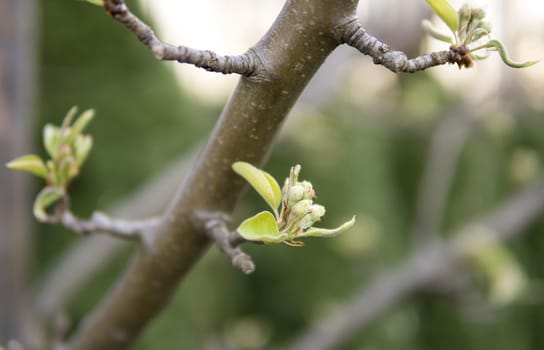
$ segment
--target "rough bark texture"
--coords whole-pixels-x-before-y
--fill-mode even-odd
[[[190,176],[166,213],[159,228],[155,233],[151,249],[139,251],[116,287],[84,324],[71,341],[70,349],[126,349],[132,344],[145,325],[166,305],[179,283],[209,245],[209,240],[194,224],[193,215],[198,211],[231,213],[244,185],[243,181],[230,170],[231,163],[242,160],[258,165],[264,162],[275,136],[285,117],[310,79],[329,54],[338,45],[335,29],[354,18],[357,0],[337,0],[334,7],[326,0],[292,0],[287,2],[273,26],[258,44],[250,50],[259,62],[256,72],[250,77],[242,77],[214,130],[205,149]]]

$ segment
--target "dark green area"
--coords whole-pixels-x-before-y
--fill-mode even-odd
[[[317,115],[306,115],[282,136],[266,169],[280,180],[296,162],[302,165],[301,179],[311,179],[318,193],[318,202],[327,206],[327,214],[321,226],[332,227],[358,214],[358,226],[343,236],[328,240],[307,240],[304,248],[281,246],[251,246],[246,248],[257,264],[257,272],[247,277],[230,267],[225,257],[212,250],[185,280],[169,308],[149,327],[135,349],[201,349],[220,338],[243,349],[256,348],[249,340],[257,334],[267,339],[267,345],[286,343],[311,322],[355,293],[361,284],[383,269],[400,263],[412,250],[411,229],[415,199],[431,133],[438,122],[456,103],[428,74],[402,76],[400,87],[389,96],[395,107],[386,113],[370,109],[361,111],[359,106],[342,98],[323,107]],[[169,67],[175,63],[157,62],[130,33],[105,15],[104,11],[77,1],[48,0],[42,3],[41,89],[39,115],[36,125],[36,139],[44,123],[58,123],[71,105],[96,109],[97,114],[89,129],[96,141],[91,157],[73,187],[74,210],[83,215],[96,208],[104,208],[136,188],[208,133],[219,112],[218,106],[203,106],[190,100],[174,80]],[[454,300],[423,294],[409,300],[348,342],[342,349],[468,349],[527,350],[544,348],[544,309],[541,295],[489,311],[490,315],[472,318]],[[517,188],[510,179],[508,170],[513,152],[520,147],[532,149],[541,161],[544,150],[544,121],[535,111],[519,108],[514,126],[498,138],[478,122],[463,151],[447,207],[444,229],[449,231],[495,207]],[[529,233],[510,245],[529,277],[537,281],[544,278],[542,223],[531,225]],[[106,292],[122,270],[129,255],[128,250],[84,291],[68,311],[77,323]],[[68,244],[79,238],[61,229],[40,226],[36,239],[36,276],[40,275]],[[266,208],[257,196],[249,190],[235,215],[240,219]],[[405,123],[420,112],[418,105],[429,103],[435,117],[414,123]]]

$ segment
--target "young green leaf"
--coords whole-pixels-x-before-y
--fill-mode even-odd
[[[51,186],[47,186],[40,191],[34,202],[33,211],[34,216],[40,221],[47,221],[47,215],[46,209],[60,199],[66,194],[63,188]]]
[[[350,228],[354,225],[355,221],[355,216],[353,216],[352,219],[346,222],[338,227],[333,229],[329,229],[313,227],[310,228],[306,231],[298,234],[297,237],[331,237],[335,236],[344,231]]]
[[[445,0],[426,0],[426,1],[432,9],[445,23],[449,27],[451,31],[455,33],[459,26],[459,20],[457,11]]]
[[[7,163],[6,167],[10,169],[24,171],[31,173],[39,177],[44,178],[47,176],[47,169],[44,163],[41,158],[36,155],[27,155],[19,157]]]
[[[65,116],[61,125],[61,129],[65,129],[69,127],[72,123],[73,119],[75,116],[78,110],[78,107],[76,106],[72,106]]]
[[[74,140],[75,152],[75,158],[78,166],[81,166],[86,159],[92,148],[93,143],[91,135],[80,135]]]
[[[246,162],[240,161],[233,163],[232,168],[235,172],[245,179],[257,192],[273,210],[275,215],[277,216],[277,209],[281,202],[281,190],[276,180],[269,174],[261,170]]]
[[[43,138],[44,146],[47,152],[52,158],[56,157],[58,153],[58,149],[62,139],[61,133],[61,129],[55,126],[50,124],[46,124],[43,130]]]
[[[287,234],[279,232],[275,218],[271,212],[263,211],[243,221],[237,229],[237,231],[244,239],[251,241],[260,241],[266,243],[280,243],[287,239]]]
[[[69,141],[71,141],[77,137],[77,135],[81,134],[82,132],[93,118],[95,113],[93,109],[89,109],[89,110],[84,111],[80,116],[74,123],[71,129],[71,131]]]
[[[477,50],[483,48],[494,48],[498,51],[501,58],[506,65],[513,68],[524,68],[529,67],[541,61],[540,60],[534,61],[528,61],[520,63],[512,61],[508,55],[504,46],[500,41],[496,40],[491,40],[483,45],[473,50]]]

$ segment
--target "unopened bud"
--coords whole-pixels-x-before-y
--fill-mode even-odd
[[[304,181],[300,182],[300,184],[303,188],[304,190],[303,199],[307,200],[316,198],[316,194],[313,188],[313,185],[308,181]]]
[[[312,204],[309,210],[310,214],[311,215],[309,215],[314,223],[321,220],[320,219],[325,215],[326,210],[324,206],[317,204]]]
[[[298,202],[304,199],[305,189],[300,183],[296,185],[289,188],[286,195],[288,208],[293,206]]]
[[[293,219],[296,218],[301,217],[308,213],[309,210],[313,203],[311,200],[299,200],[293,207],[291,211],[291,215]]]
[[[485,18],[486,14],[485,10],[484,9],[475,7],[476,8],[472,8],[472,14],[473,20],[481,20]]]

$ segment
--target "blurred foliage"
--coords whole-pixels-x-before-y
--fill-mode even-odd
[[[432,131],[441,118],[462,102],[449,95],[426,73],[400,76],[398,86],[386,96],[389,108],[380,109],[378,105],[363,109],[341,91],[334,101],[297,119],[289,129],[284,130],[265,170],[281,179],[292,164],[301,163],[305,177],[311,178],[319,200],[327,205],[328,211],[322,225],[332,227],[350,215],[357,214],[356,226],[338,238],[323,240],[308,240],[304,248],[281,246],[246,246],[258,266],[256,272],[248,277],[232,268],[226,259],[213,248],[189,275],[167,309],[148,327],[135,349],[205,349],[221,341],[237,349],[251,349],[286,343],[315,319],[324,315],[359,290],[360,286],[385,269],[395,266],[412,252],[411,228],[416,195]],[[96,116],[88,131],[95,139],[93,152],[73,188],[74,209],[79,213],[87,213],[96,208],[102,209],[132,190],[209,132],[219,112],[219,106],[203,106],[191,101],[177,85],[168,67],[174,63],[158,63],[131,34],[99,10],[76,1],[49,0],[42,3],[41,100],[35,140],[44,123],[59,123],[69,105],[77,104],[82,108],[96,108]],[[542,297],[544,272],[544,221],[527,228],[528,234],[509,244],[530,279],[530,291],[524,298],[501,308],[476,308],[469,313],[462,301],[425,293],[417,296],[386,315],[368,329],[347,342],[341,349],[473,349],[524,350],[544,348],[544,306]],[[443,229],[448,232],[492,209],[520,187],[519,175],[512,176],[512,162],[521,161],[534,173],[544,154],[544,122],[540,112],[531,110],[520,100],[515,105],[513,122],[503,129],[492,126],[502,120],[490,113],[477,122],[462,153],[448,203]],[[128,249],[70,306],[70,313],[77,323],[107,291],[122,269],[130,254]],[[74,238],[63,229],[40,226],[35,245],[37,252],[35,275],[39,276]],[[266,208],[256,193],[247,192],[235,215],[239,219]]]

